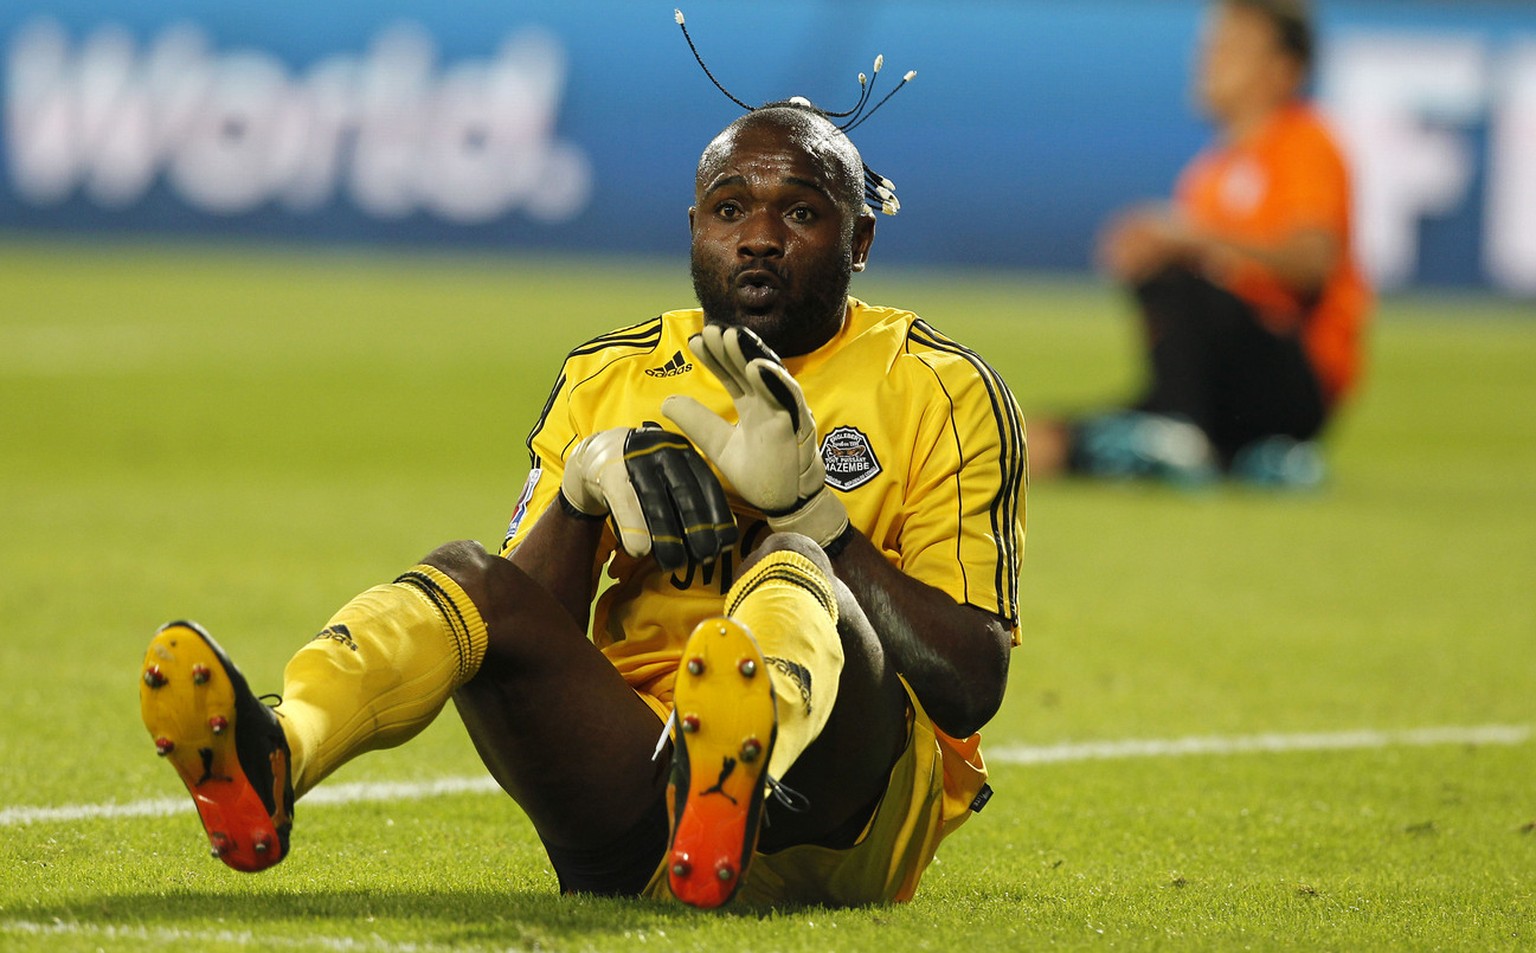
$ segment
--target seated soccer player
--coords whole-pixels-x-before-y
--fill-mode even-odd
[[[1025,455],[1021,417],[1009,391],[988,364],[911,313],[849,298],[850,274],[864,269],[876,228],[869,204],[895,209],[890,183],[871,173],[842,129],[802,99],[750,110],[711,141],[698,164],[691,224],[693,281],[699,304],[597,338],[571,351],[530,437],[531,469],[500,554],[458,541],[343,606],[286,666],[280,705],[264,707],[210,636],[191,622],[170,623],[155,635],[145,659],[140,703],[147,727],[194,797],[214,853],[237,870],[267,869],[289,853],[294,803],[354,755],[410,739],[452,699],[489,771],[532,821],[565,892],[675,897],[700,908],[728,902],[858,904],[910,899],[939,842],[983,805],[989,793],[976,731],[999,709],[1016,634]],[[593,604],[602,567],[614,581]]]
[[[1313,29],[1303,0],[1214,0],[1204,34],[1196,94],[1217,130],[1216,142],[1195,158],[1182,174],[1172,206],[1134,208],[1112,221],[1101,238],[1100,261],[1109,274],[1132,291],[1143,319],[1150,377],[1145,393],[1123,410],[1072,421],[1036,420],[1032,435],[1032,468],[1038,476],[1065,468],[1081,474],[1113,478],[1147,476],[1188,483],[1206,482],[1223,472],[1260,484],[1313,486],[1324,473],[1315,442],[1357,381],[1371,293],[1354,261],[1351,245],[1350,189],[1346,165],[1329,130],[1302,97],[1313,56]]]

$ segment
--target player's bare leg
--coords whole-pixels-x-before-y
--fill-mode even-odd
[[[858,835],[887,786],[890,770],[906,744],[907,696],[874,631],[849,589],[838,580],[824,552],[807,538],[792,534],[775,534],[743,565],[742,574],[774,551],[791,550],[806,557],[830,578],[838,606],[837,632],[844,654],[832,711],[814,739],[779,780],[804,800],[804,810],[792,810],[782,802],[770,800],[761,841],[761,849],[771,850],[797,843],[819,843],[845,847]]]
[[[527,814],[549,852],[566,889],[610,893],[638,893],[660,862],[666,835],[664,814],[659,814],[667,779],[668,757],[652,758],[662,722],[640,698],[549,593],[509,561],[471,546],[441,550],[430,559],[463,586],[487,620],[488,650],[478,675],[456,691],[453,700],[488,770]],[[588,858],[602,866],[604,854],[636,852],[630,872],[599,872],[588,879],[580,874]]]
[[[776,533],[746,563],[726,599],[727,616],[701,622],[688,641],[676,684],[676,746],[669,803],[672,833],[668,857],[668,881],[674,895],[695,906],[712,907],[728,901],[742,882],[759,837],[765,850],[806,842],[848,847],[864,827],[886,786],[888,774],[905,741],[905,693],[848,590],[836,582],[824,553],[804,536]],[[780,798],[764,798],[764,784],[777,785]],[[765,805],[772,823],[762,823]]]
[[[472,548],[434,554],[433,563],[464,586],[488,623],[489,648],[479,675],[456,692],[454,700],[489,770],[529,816],[552,857],[584,859],[626,850],[639,854],[626,876],[609,870],[590,883],[566,884],[571,889],[637,893],[645,884],[640,872],[662,860],[667,829],[653,848],[640,836],[662,803],[670,757],[652,758],[660,722],[573,622],[566,622],[554,598],[509,562]],[[764,847],[806,842],[851,843],[870,816],[905,741],[906,695],[847,588],[834,584],[838,602],[848,607],[837,630],[844,658],[838,680],[838,700],[815,740],[802,750],[783,780],[802,795],[795,811],[769,799],[772,822],[763,829]],[[745,564],[742,575],[771,553],[791,550],[802,554],[825,577],[832,573],[824,554],[804,537],[777,534]],[[706,657],[708,670],[741,673],[733,642],[724,667]],[[686,656],[678,685],[679,717],[688,701]],[[762,765],[770,755],[772,722],[756,733],[764,745]],[[736,839],[738,853],[746,849],[756,832],[744,829]],[[543,619],[542,627],[529,629],[528,618]],[[569,871],[556,860],[564,884]],[[751,777],[766,781],[760,767]]]

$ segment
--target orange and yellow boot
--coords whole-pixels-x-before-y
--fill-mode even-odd
[[[774,693],[759,648],[746,627],[728,617],[701,621],[688,638],[674,688],[676,735],[668,796],[671,837],[667,859],[669,888],[678,899],[697,908],[714,908],[726,903],[739,889],[757,842],[767,783],[766,770],[776,737],[777,723]]]
[[[141,715],[159,754],[173,765],[192,797],[208,836],[212,854],[234,869],[253,873],[276,864],[288,854],[294,799],[289,760],[289,747],[276,714],[258,699],[225,653],[200,625],[182,620],[159,628],[144,657],[140,688]]]

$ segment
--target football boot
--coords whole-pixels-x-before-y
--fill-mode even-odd
[[[669,889],[681,901],[697,908],[715,908],[727,902],[740,887],[757,842],[768,780],[766,770],[777,732],[775,697],[761,652],[745,626],[722,616],[701,622],[688,638],[674,688],[675,744],[668,792],[670,843],[667,859]]]
[[[141,715],[159,754],[173,765],[191,795],[208,837],[211,853],[236,870],[254,872],[273,866],[288,854],[294,802],[288,745],[276,713],[259,700],[227,655],[200,625],[179,620],[161,627],[150,643],[143,662],[140,687]]]

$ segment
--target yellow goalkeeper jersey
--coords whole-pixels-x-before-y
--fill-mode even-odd
[[[816,422],[829,486],[843,500],[852,523],[899,569],[965,603],[995,614],[1010,624],[1018,643],[1018,574],[1023,549],[1026,457],[1022,416],[1008,387],[982,359],[908,311],[870,305],[852,298],[840,333],[815,352],[783,362],[801,385]],[[731,422],[737,415],[722,385],[693,357],[686,343],[704,324],[700,309],[679,310],[596,338],[571,351],[528,441],[532,467],[501,550],[505,556],[557,496],[565,459],[582,437],[605,429],[654,421],[673,429],[659,411],[666,396],[688,393]],[[716,564],[663,573],[652,559],[634,560],[618,548],[610,526],[600,542],[593,578],[605,568],[612,582],[598,599],[593,618],[593,639],[632,687],[668,705],[685,638],[699,620],[719,613],[736,568],[768,531],[763,515],[731,494],[741,540]],[[959,746],[974,761],[975,744]]]

